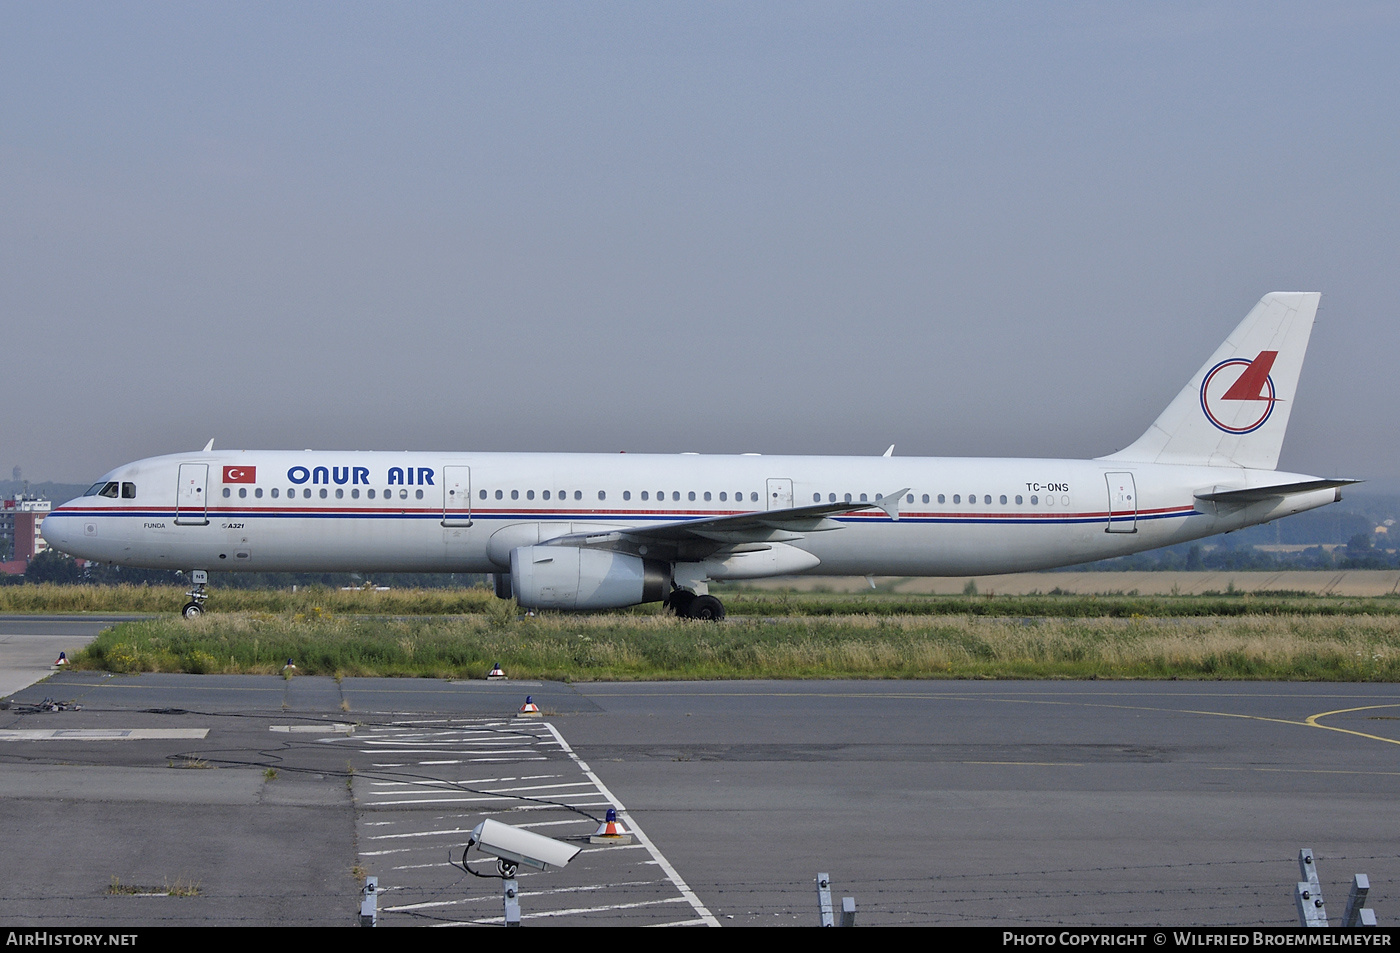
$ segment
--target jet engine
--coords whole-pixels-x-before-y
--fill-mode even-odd
[[[510,554],[510,587],[522,607],[577,610],[618,608],[665,599],[670,587],[671,568],[668,563],[622,553],[568,546],[535,545],[515,548]]]

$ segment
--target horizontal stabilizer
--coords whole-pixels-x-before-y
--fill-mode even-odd
[[[1196,499],[1218,503],[1246,504],[1271,499],[1275,499],[1332,488],[1339,488],[1363,481],[1352,479],[1320,479],[1314,480],[1268,486],[1228,489],[1217,489],[1211,492],[1195,493]]]

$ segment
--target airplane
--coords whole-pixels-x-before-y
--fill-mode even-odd
[[[45,518],[41,531],[51,547],[76,557],[128,566],[189,570],[194,582],[184,616],[203,614],[208,571],[466,572],[494,574],[496,594],[528,609],[603,610],[661,601],[682,618],[721,619],[725,608],[709,590],[710,582],[817,573],[824,575],[965,576],[1040,570],[1143,551],[1256,525],[1338,501],[1351,481],[1275,471],[1320,295],[1312,292],[1276,292],[1265,295],[1140,438],[1119,452],[1088,460],[893,457],[804,456],[318,451],[205,450],[147,458],[118,467]]]

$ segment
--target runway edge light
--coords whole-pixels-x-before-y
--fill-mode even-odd
[[[630,844],[634,839],[623,823],[618,820],[616,808],[608,808],[604,821],[590,838],[590,844],[614,845],[618,846]]]

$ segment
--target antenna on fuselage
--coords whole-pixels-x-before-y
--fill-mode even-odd
[[[214,440],[212,437],[208,442],[203,448],[203,452],[208,452],[212,450]]]

